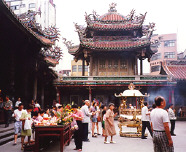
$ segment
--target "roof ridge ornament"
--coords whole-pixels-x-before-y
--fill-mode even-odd
[[[108,7],[110,7],[108,11],[109,12],[117,12],[116,8],[115,8],[117,5],[117,3],[112,3],[108,5],[110,6]]]
[[[129,90],[134,90],[135,89],[135,85],[132,83],[130,83],[128,87]]]

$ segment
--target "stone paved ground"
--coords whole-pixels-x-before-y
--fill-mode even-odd
[[[83,152],[131,152],[153,152],[153,148],[152,139],[149,135],[148,138],[149,139],[144,140],[137,138],[129,138],[121,137],[117,134],[114,138],[114,140],[118,143],[114,144],[109,144],[105,145],[103,142],[103,137],[99,136],[98,138],[94,138],[90,137],[90,141],[92,142],[87,142],[83,143]],[[180,121],[176,122],[176,126],[175,133],[178,135],[175,137],[173,137],[174,146],[175,148],[175,152],[186,152],[186,121]],[[12,145],[12,142],[10,142],[2,146],[0,146],[0,151],[3,152],[12,152],[10,151],[17,152],[21,152],[20,147],[20,141],[19,139],[19,144],[15,146]],[[56,143],[54,144],[46,150],[42,151],[45,152],[59,152],[59,145],[60,144]],[[65,147],[64,152],[76,152],[72,149],[75,148],[75,147],[73,139],[70,144],[70,145]],[[117,126],[117,120],[115,123],[117,131],[118,133],[119,131],[119,130]]]

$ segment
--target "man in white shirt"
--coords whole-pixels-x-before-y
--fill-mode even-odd
[[[20,117],[21,117],[23,110],[24,112],[23,108],[23,104],[21,102],[18,107],[18,109],[14,110],[13,117],[14,115],[16,122],[15,120],[14,128],[15,132],[14,137],[14,145],[18,144],[17,143],[17,137],[18,133],[21,133],[22,127],[22,121],[20,121]]]
[[[90,101],[89,100],[85,100],[85,105],[82,106],[81,110],[83,113],[84,117],[82,121],[83,127],[83,141],[89,142],[88,135],[88,126],[90,122],[90,116],[93,114],[89,112]]]
[[[142,116],[141,121],[142,119],[142,137],[140,138],[144,139],[148,139],[145,137],[145,133],[146,127],[147,127],[152,137],[153,137],[153,135],[150,124],[150,113],[147,106],[148,106],[147,102],[144,102],[144,107],[142,109]]]
[[[20,99],[19,97],[15,104],[15,107],[18,108],[20,103],[23,103],[21,101],[21,97]]]
[[[173,136],[177,136],[174,134],[175,124],[176,119],[175,115],[175,111],[173,109],[173,104],[172,104],[169,106],[168,113],[171,124],[171,135]]]
[[[151,121],[151,125],[153,132],[153,136],[154,152],[173,152],[174,150],[173,143],[170,132],[169,127],[169,122],[170,122],[167,111],[165,110],[164,109],[166,105],[166,102],[164,98],[160,96],[159,96],[155,98],[155,100],[156,108],[152,110],[152,111],[150,115]]]

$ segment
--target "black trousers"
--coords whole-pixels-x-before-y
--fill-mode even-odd
[[[5,110],[5,125],[8,126],[9,126],[9,125],[11,118],[12,111],[10,110]]]
[[[82,149],[82,145],[83,131],[83,126],[82,121],[77,121],[79,120],[76,121],[78,126],[78,131],[77,129],[74,133],[74,137],[76,148],[77,149]]]
[[[82,123],[83,125],[83,141],[89,140],[88,139],[88,123]]]
[[[171,124],[171,134],[174,134],[175,124],[175,120],[170,120]]]
[[[142,121],[142,138],[146,137],[145,136],[144,137],[146,128],[148,128],[149,131],[152,137],[153,137],[153,134],[151,129],[150,122],[148,121]]]

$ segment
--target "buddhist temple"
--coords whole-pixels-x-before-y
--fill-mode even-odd
[[[146,93],[153,94],[152,99],[159,88],[166,88],[165,91],[168,99],[171,98],[171,103],[173,96],[168,92],[173,90],[176,82],[170,81],[168,75],[157,75],[153,76],[149,75],[143,75],[143,60],[147,58],[149,62],[152,56],[157,50],[157,41],[153,42],[151,39],[154,29],[156,23],[149,23],[149,25],[144,25],[144,21],[146,17],[147,13],[136,15],[133,9],[129,14],[125,16],[117,12],[116,3],[110,4],[108,12],[105,14],[100,16],[94,10],[92,14],[85,14],[86,27],[79,25],[75,23],[76,30],[79,36],[80,44],[78,45],[73,45],[71,41],[67,41],[64,37],[64,42],[68,49],[70,54],[74,56],[74,61],[82,60],[83,69],[82,72],[82,76],[74,77],[62,77],[55,81],[55,85],[57,86],[58,90],[59,99],[61,103],[74,102],[81,104],[83,99],[97,100],[105,104],[113,102],[118,106],[120,101],[113,95],[116,93],[118,94],[124,90],[126,90],[129,84],[132,83],[144,94]],[[85,65],[89,65],[89,76],[85,76]],[[139,67],[140,71],[138,71],[138,59],[140,63]]]

